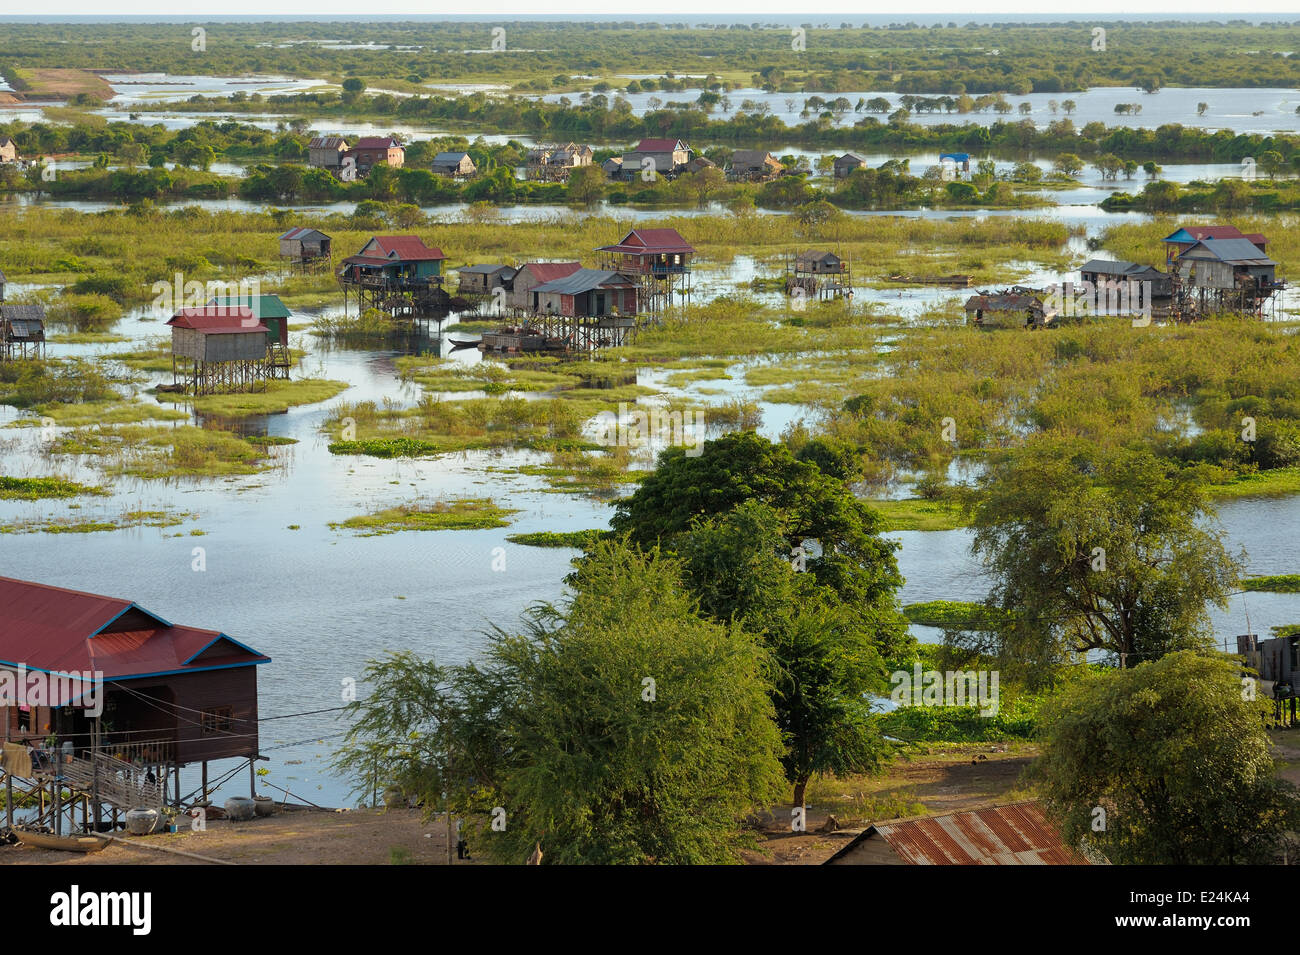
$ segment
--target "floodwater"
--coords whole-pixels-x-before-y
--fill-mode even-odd
[[[1241,133],[1294,132],[1297,128],[1296,108],[1300,105],[1300,91],[1290,89],[1212,88],[1165,88],[1151,94],[1129,87],[1099,87],[1076,93],[1038,93],[1005,96],[1014,109],[1005,115],[989,109],[979,113],[914,112],[908,120],[921,126],[971,123],[982,125],[1031,119],[1039,129],[1068,116],[1059,104],[1072,99],[1078,106],[1068,117],[1078,128],[1093,120],[1128,128],[1153,128],[1172,123],[1212,130],[1226,128]],[[731,104],[730,114],[716,106],[711,115],[718,120],[745,109],[744,104],[748,100],[789,125],[798,125],[815,118],[825,107],[814,108],[804,115],[805,103],[814,95],[829,103],[841,97],[849,101],[850,109],[835,116],[833,126],[848,127],[871,115],[883,123],[888,114],[854,113],[857,101],[881,97],[890,101],[890,112],[900,108],[901,93],[866,91],[834,93],[770,93],[750,87],[724,94]],[[698,89],[675,92],[606,93],[611,102],[616,94],[628,100],[635,115],[645,115],[653,98],[660,104],[694,103],[702,92]],[[548,102],[559,102],[563,97],[580,104],[582,95],[556,93],[539,97]],[[1116,104],[1140,105],[1139,113],[1115,113]],[[1019,104],[1029,103],[1030,113],[1021,114]],[[1208,104],[1204,114],[1197,115],[1200,103]],[[937,99],[937,95],[920,94],[921,98]],[[1055,114],[1050,102],[1058,103]]]
[[[574,495],[550,493],[540,478],[501,472],[523,464],[544,462],[546,456],[522,451],[472,452],[419,461],[332,456],[320,425],[340,401],[415,402],[419,390],[399,382],[392,362],[399,354],[434,349],[460,363],[485,360],[476,350],[449,352],[445,337],[456,328],[454,316],[441,329],[398,350],[326,348],[319,339],[294,332],[309,354],[294,375],[344,380],[350,388],[333,401],[241,422],[244,429],[297,439],[295,444],[274,448],[275,469],[247,477],[161,482],[118,479],[111,497],[69,502],[0,502],[0,523],[49,517],[116,517],[126,510],[160,510],[197,515],[170,529],[138,528],[105,533],[0,535],[0,573],[133,599],[167,619],[220,630],[274,658],[259,670],[265,781],[322,806],[350,805],[349,782],[333,777],[326,764],[345,727],[334,714],[293,715],[341,705],[346,680],[360,680],[366,661],[403,648],[455,663],[482,651],[490,624],[512,628],[530,603],[560,600],[573,551],[519,547],[504,540],[508,533],[607,526],[609,503]],[[894,534],[904,575],[903,601],[981,599],[987,588],[964,531]],[[359,536],[328,524],[418,498],[489,497],[518,512],[504,529]],[[1297,569],[1300,545],[1288,528],[1300,518],[1300,498],[1230,502],[1222,508],[1222,522],[1232,547],[1248,550],[1251,573],[1288,573]],[[1108,224],[1145,219],[1139,214],[1107,214],[1097,205],[1111,190],[1139,188],[1142,181],[1105,183],[1088,171],[1080,188],[1052,193],[1061,206],[1029,210],[920,210],[852,213],[959,219],[999,215],[1057,219],[1095,234]],[[763,433],[773,438],[814,409],[761,401],[761,390],[744,384],[745,362],[726,369],[732,378],[670,389],[664,372],[640,370],[637,383],[702,403],[736,399],[759,401]],[[16,476],[56,475],[101,484],[93,461],[56,460],[43,455],[40,428],[7,428],[22,414],[0,405],[0,473]],[[1219,640],[1300,620],[1300,595],[1246,594],[1212,615]],[[855,302],[909,318],[960,303],[969,289],[859,289]],[[747,255],[721,267],[702,266],[696,273],[696,302],[743,287],[772,268]],[[592,211],[632,221],[723,212],[722,206],[676,210],[605,206]],[[137,342],[163,337],[162,316],[136,310],[113,329]],[[40,205],[94,212],[117,204],[23,196],[0,197],[0,209]],[[502,223],[583,214],[564,206],[512,206],[493,210]],[[1190,164],[1165,167],[1164,177],[1183,182],[1235,174],[1235,166]],[[1023,263],[1008,268],[1008,282],[1043,285],[1070,278]],[[63,345],[52,343],[52,356],[121,352],[131,345]],[[264,204],[225,200],[181,203],[230,210],[265,208]],[[463,204],[427,208],[437,220],[466,216]],[[300,207],[351,213],[353,202]],[[241,773],[224,790],[229,796],[247,788]],[[1081,236],[1067,246],[1075,256],[1089,255]],[[294,323],[310,322],[318,313],[301,309]],[[937,631],[917,627],[921,639],[937,639]],[[200,547],[206,570],[192,569]]]
[[[400,351],[324,349],[314,337],[302,336],[310,352],[298,374],[346,380],[351,388],[333,401],[247,422],[247,428],[299,441],[276,449],[276,469],[248,477],[170,482],[117,481],[111,497],[86,499],[76,511],[63,502],[0,502],[0,521],[66,516],[113,517],[125,510],[164,510],[198,515],[168,529],[141,528],[104,533],[0,535],[0,573],[133,599],[170,620],[219,629],[273,657],[258,671],[266,781],[322,806],[351,805],[348,781],[335,778],[326,765],[344,727],[335,714],[292,715],[341,705],[346,680],[360,680],[366,661],[403,648],[458,663],[483,650],[489,625],[512,628],[530,603],[560,600],[572,550],[527,548],[507,543],[506,533],[608,526],[609,504],[574,495],[547,493],[540,479],[491,471],[545,460],[532,452],[473,452],[426,460],[384,460],[330,455],[321,424],[337,402],[363,400],[413,402],[418,391],[399,382],[391,361]],[[900,596],[904,602],[938,599],[979,600],[987,588],[964,531],[893,533],[906,583]],[[409,532],[366,538],[327,525],[352,516],[419,498],[486,496],[519,511],[509,528],[477,531]],[[1248,549],[1251,573],[1290,573],[1300,562],[1300,543],[1290,529],[1300,518],[1300,498],[1230,502],[1221,519],[1232,547]],[[52,461],[40,454],[40,429],[7,427],[20,413],[0,406],[0,472],[21,477],[53,473],[96,482],[91,462]],[[1300,620],[1300,595],[1247,594],[1212,616],[1220,641],[1242,633]],[[764,433],[773,438],[810,408],[762,403]],[[724,391],[724,398],[758,396],[743,380],[744,362],[727,369],[734,380],[697,383]],[[140,341],[159,335],[159,327],[132,314],[116,330]],[[71,355],[126,349],[128,345],[55,346],[52,352]],[[407,351],[429,349],[455,331],[454,321],[431,340],[416,341]],[[664,390],[663,372],[641,371],[637,382]],[[223,793],[243,792],[247,776],[238,773]],[[483,361],[474,350],[449,353],[455,361]],[[917,627],[921,639],[938,639],[937,631]],[[207,569],[192,569],[200,547]]]

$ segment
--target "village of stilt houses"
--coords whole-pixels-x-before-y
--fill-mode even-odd
[[[1300,23],[1277,17],[1177,18],[941,16],[629,14],[608,18],[303,17],[260,10],[181,27],[131,0],[103,18],[0,17],[0,869],[13,865],[295,865],[1055,865],[1029,895],[1072,891],[1074,877],[1123,890],[1095,919],[1248,917],[1238,873],[1300,858],[1300,353],[1299,208]],[[1212,913],[1133,880],[1189,865],[1234,868]],[[81,925],[79,883],[59,875],[52,925]]]

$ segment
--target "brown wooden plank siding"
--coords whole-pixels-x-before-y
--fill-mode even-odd
[[[258,743],[257,710],[257,674],[254,665],[235,668],[177,675],[164,678],[167,685],[174,693],[179,717],[176,733],[178,761],[184,763],[238,756],[247,756],[257,752]],[[200,711],[229,705],[233,720],[231,734],[205,734],[201,725]],[[136,680],[125,685],[133,687]]]

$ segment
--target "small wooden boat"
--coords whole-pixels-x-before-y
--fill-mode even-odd
[[[107,838],[92,835],[78,836],[63,836],[18,828],[14,828],[14,833],[21,844],[37,848],[41,848],[86,853],[97,852],[105,849],[110,842]]]
[[[451,347],[454,350],[469,348],[476,348],[479,344],[479,340],[465,340],[449,339]]]

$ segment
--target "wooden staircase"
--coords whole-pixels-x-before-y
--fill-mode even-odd
[[[147,770],[102,753],[96,753],[90,758],[64,756],[62,765],[64,785],[90,796],[96,789],[100,801],[124,811],[136,808],[162,808],[164,803],[163,782],[157,778],[152,782],[147,781]]]

